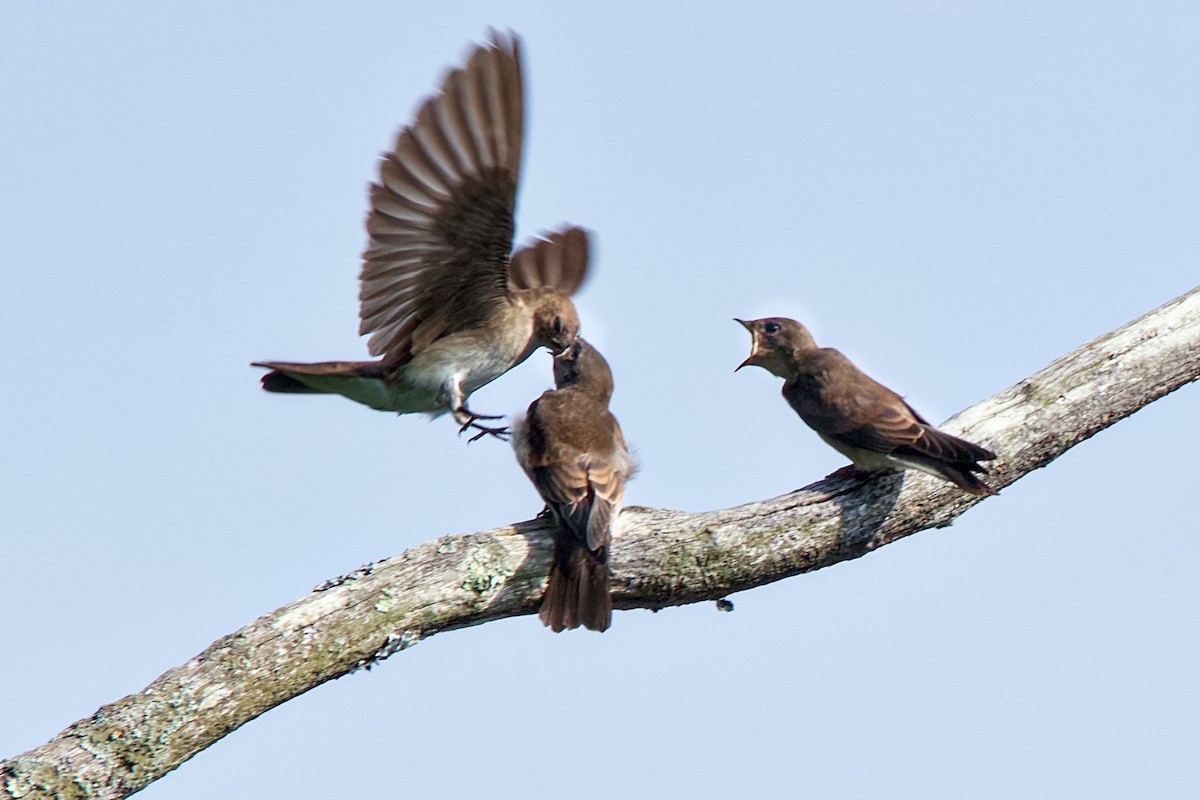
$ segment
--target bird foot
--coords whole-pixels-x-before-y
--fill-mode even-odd
[[[504,418],[499,415],[487,415],[475,414],[464,407],[456,410],[455,419],[461,423],[459,434],[463,434],[470,429],[477,431],[469,438],[468,443],[472,443],[486,436],[491,435],[502,441],[508,441],[512,433],[507,426],[490,426],[481,424],[479,420],[494,420]]]
[[[827,476],[826,479],[844,479],[849,480],[864,481],[874,475],[874,472],[862,470],[851,464],[837,470]]]

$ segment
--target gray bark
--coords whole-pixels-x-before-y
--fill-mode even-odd
[[[550,557],[551,537],[545,523],[532,521],[478,533],[444,536],[320,585],[306,596],[217,641],[188,662],[165,673],[144,690],[106,705],[43,745],[0,764],[0,798],[122,798],[137,791],[260,714],[324,682],[375,663],[436,633],[536,611]],[[883,474],[864,480],[834,476],[781,497],[701,514],[631,506],[622,512],[611,556],[615,607],[652,608],[708,600],[857,557],[917,531],[945,526],[981,500],[921,473]],[[942,427],[997,451],[988,482],[1001,489],[1147,404],[1200,377],[1200,291],[1199,287],[1139,319],[1084,345],[1034,375],[953,417]]]

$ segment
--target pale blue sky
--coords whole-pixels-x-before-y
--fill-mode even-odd
[[[1200,7],[1190,3],[643,4],[146,4],[5,4],[0,10],[0,352],[8,373],[2,419],[0,635],[0,758],[27,750],[323,580],[445,533],[479,530],[531,517],[541,505],[505,446],[456,440],[452,422],[392,417],[334,398],[273,397],[260,392],[250,360],[362,358],[355,299],[366,185],[395,130],[490,24],[524,36],[529,111],[519,235],[574,221],[596,231],[596,261],[579,301],[586,336],[605,353],[617,377],[613,407],[644,465],[627,501],[701,511],[776,495],[818,479],[844,463],[793,416],[765,371],[733,372],[749,345],[733,316],[794,315],[937,421],[1011,384],[1076,346],[1200,283]],[[1105,432],[941,530],[923,533],[857,561],[735,596],[732,615],[705,604],[660,612],[618,612],[608,634],[549,634],[530,616],[436,637],[367,671],[328,684],[250,723],[145,791],[145,798],[323,797],[364,785],[380,797],[550,797],[792,795],[845,798],[1194,796],[1200,788],[1199,527],[1196,521],[1197,388],[1189,386]],[[552,382],[541,354],[474,397],[478,411],[516,412]]]

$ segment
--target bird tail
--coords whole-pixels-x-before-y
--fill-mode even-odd
[[[262,378],[262,386],[265,391],[287,393],[340,393],[339,384],[353,381],[380,380],[386,376],[386,366],[383,362],[372,361],[368,362],[331,362],[309,363],[279,362],[255,362],[251,365],[270,369]]]
[[[910,448],[899,448],[890,455],[895,460],[906,466],[943,478],[969,493],[980,496],[988,496],[998,494],[996,490],[978,477],[977,473],[986,473],[986,469],[976,462],[964,460],[944,461],[925,453],[918,452]]]
[[[938,474],[967,492],[979,496],[988,496],[997,494],[997,490],[979,478],[974,472],[985,472],[980,466],[973,462],[958,462],[954,463],[943,463],[931,465]]]
[[[558,531],[556,535],[555,556],[539,612],[539,618],[543,624],[556,632],[581,626],[599,632],[607,630],[611,623],[612,605],[606,547],[594,553],[586,549],[570,531]]]
[[[261,385],[265,391],[277,393],[318,394],[325,394],[332,393],[328,390],[316,388],[305,384],[296,378],[282,371],[273,369],[261,377]]]
[[[996,454],[983,447],[951,435],[925,424],[922,428],[921,436],[910,445],[901,446],[892,451],[891,457],[911,467],[945,479],[969,493],[981,496],[995,495],[997,491],[978,477],[976,473],[987,473],[986,469],[977,462],[996,459]]]
[[[402,413],[439,411],[442,407],[435,394],[420,387],[413,387],[405,382],[403,370],[398,371],[395,364],[383,361],[362,362],[325,362],[321,363],[257,362],[253,365],[271,370],[261,378],[262,388],[269,392],[304,394],[338,394],[375,409]]]

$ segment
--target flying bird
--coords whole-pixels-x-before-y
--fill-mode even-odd
[[[398,132],[393,149],[381,157],[378,181],[369,186],[368,240],[360,276],[360,335],[372,334],[367,348],[376,361],[305,363],[266,361],[253,364],[272,370],[262,377],[262,387],[270,392],[339,394],[377,410],[401,413],[451,414],[462,428],[503,437],[508,429],[480,424],[500,417],[474,413],[466,404],[470,394],[528,358],[539,346],[560,354],[574,341],[580,325],[571,297],[583,281],[588,267],[589,237],[585,230],[573,226],[551,233],[512,254],[514,211],[522,148],[523,96],[519,40],[493,32],[490,43],[474,48],[464,67],[448,72],[437,95],[425,100],[412,123]]]
[[[556,522],[554,556],[539,613],[541,622],[556,632],[582,626],[600,632],[610,627],[612,607],[609,584],[608,554],[612,524],[618,513],[625,485],[635,468],[618,423],[607,407],[614,388],[609,366],[597,350],[581,338],[554,359],[555,390],[546,391],[530,405],[526,414],[514,422],[512,444],[518,461],[546,504],[546,510]]]
[[[766,318],[750,321],[736,320],[752,334],[751,354],[737,369],[750,365],[759,366],[784,380],[782,394],[794,411],[828,444],[851,460],[857,469],[870,472],[886,469],[916,469],[946,480],[974,495],[991,495],[997,492],[975,474],[987,472],[978,462],[997,458],[992,451],[935,429],[897,394],[872,379],[835,348],[819,348],[804,325],[788,318]]]

